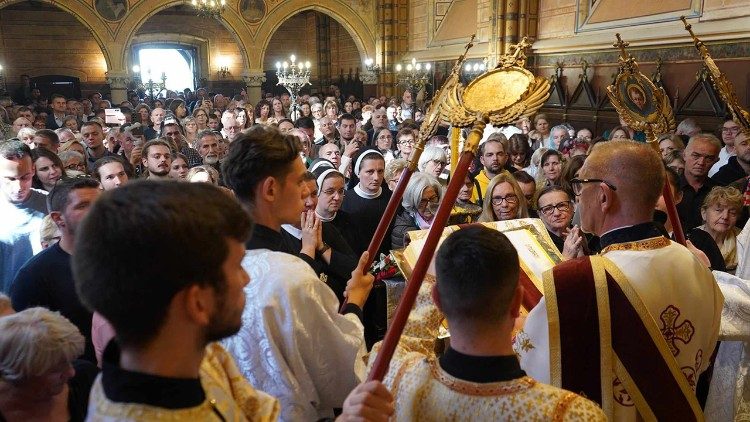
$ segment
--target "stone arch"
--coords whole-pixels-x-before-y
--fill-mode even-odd
[[[118,40],[123,47],[119,58],[123,66],[128,62],[128,56],[131,44],[138,30],[147,20],[163,10],[179,5],[183,5],[187,2],[183,0],[171,0],[167,1],[153,0],[146,0],[133,6],[129,14],[122,23],[122,28],[128,29],[118,34]],[[243,19],[233,7],[228,6],[222,14],[221,22],[233,36],[239,47],[242,56],[244,67],[247,68],[250,63],[248,56],[248,45],[245,40],[252,40],[252,34],[248,31]]]
[[[112,43],[113,39],[108,25],[96,12],[91,5],[80,0],[62,2],[53,0],[35,0],[43,3],[51,5],[70,14],[75,17],[77,21],[89,31],[98,45],[105,59],[107,70],[112,69],[113,59],[117,52],[108,50],[107,45]],[[18,3],[25,1],[23,0],[0,0],[0,9]]]
[[[362,62],[367,57],[376,57],[376,44],[375,37],[368,23],[356,12],[342,1],[322,0],[287,0],[272,9],[266,16],[255,35],[257,49],[250,56],[250,62],[253,68],[258,69],[262,68],[266,52],[271,39],[274,34],[284,21],[301,12],[311,10],[325,14],[334,19],[345,28],[357,46]]]

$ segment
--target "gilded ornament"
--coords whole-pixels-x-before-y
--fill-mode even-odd
[[[622,40],[619,33],[615,35],[618,41],[613,45],[621,50],[619,71],[612,85],[607,87],[607,95],[618,114],[633,130],[645,132],[649,142],[656,142],[659,135],[673,131],[676,125],[669,98],[661,87],[657,87],[650,79],[640,72],[637,61],[624,50],[630,44]]]

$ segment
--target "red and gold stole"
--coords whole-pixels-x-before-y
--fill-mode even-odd
[[[673,420],[690,421],[703,420],[703,415],[695,395],[681,371],[655,321],[638,295],[617,266],[602,255],[570,260],[556,266],[544,274],[544,287],[549,324],[551,384],[583,395],[600,404],[609,418],[613,419],[616,393],[629,395],[644,420]]]

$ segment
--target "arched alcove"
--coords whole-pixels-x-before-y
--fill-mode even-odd
[[[108,61],[106,51],[101,48],[103,42],[94,29],[97,19],[94,15],[88,17],[87,10],[79,10],[75,5],[38,1],[0,2],[0,36],[4,42],[0,44],[0,53],[9,91],[14,90],[21,74],[28,74],[33,78],[54,75],[77,78],[80,83],[79,89],[84,94],[89,91],[106,89],[105,73],[108,69]],[[50,94],[54,87],[41,87],[43,94]],[[86,19],[90,19],[94,23],[90,24]]]
[[[360,59],[361,55],[354,40],[348,32],[338,21],[323,13],[313,10],[306,10],[291,16],[278,27],[269,40],[262,67],[264,71],[270,72],[270,76],[275,72],[275,63],[289,60],[290,55],[294,54],[301,60],[309,60],[312,65],[311,71],[312,89],[324,89],[326,85],[337,82],[340,74],[347,76],[351,70],[353,75],[361,65]]]
[[[144,21],[130,41],[128,67],[137,62],[138,51],[142,48],[152,48],[171,47],[194,51],[196,85],[202,85],[201,80],[208,80],[218,83],[228,84],[239,81],[244,68],[245,59],[240,46],[235,39],[236,35],[231,32],[218,20],[197,16],[193,8],[188,5],[177,5],[160,11]],[[228,68],[228,73],[221,73],[220,68],[224,66]]]

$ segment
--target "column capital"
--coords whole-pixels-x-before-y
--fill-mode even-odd
[[[106,71],[105,74],[106,81],[110,86],[111,89],[127,89],[127,85],[130,80],[130,74],[126,71]]]
[[[368,71],[364,71],[359,75],[362,82],[366,85],[376,85],[378,82],[378,74],[374,72]]]
[[[266,81],[266,77],[264,72],[260,70],[254,71],[243,71],[242,75],[242,79],[246,86],[257,87],[261,87],[262,83]]]

